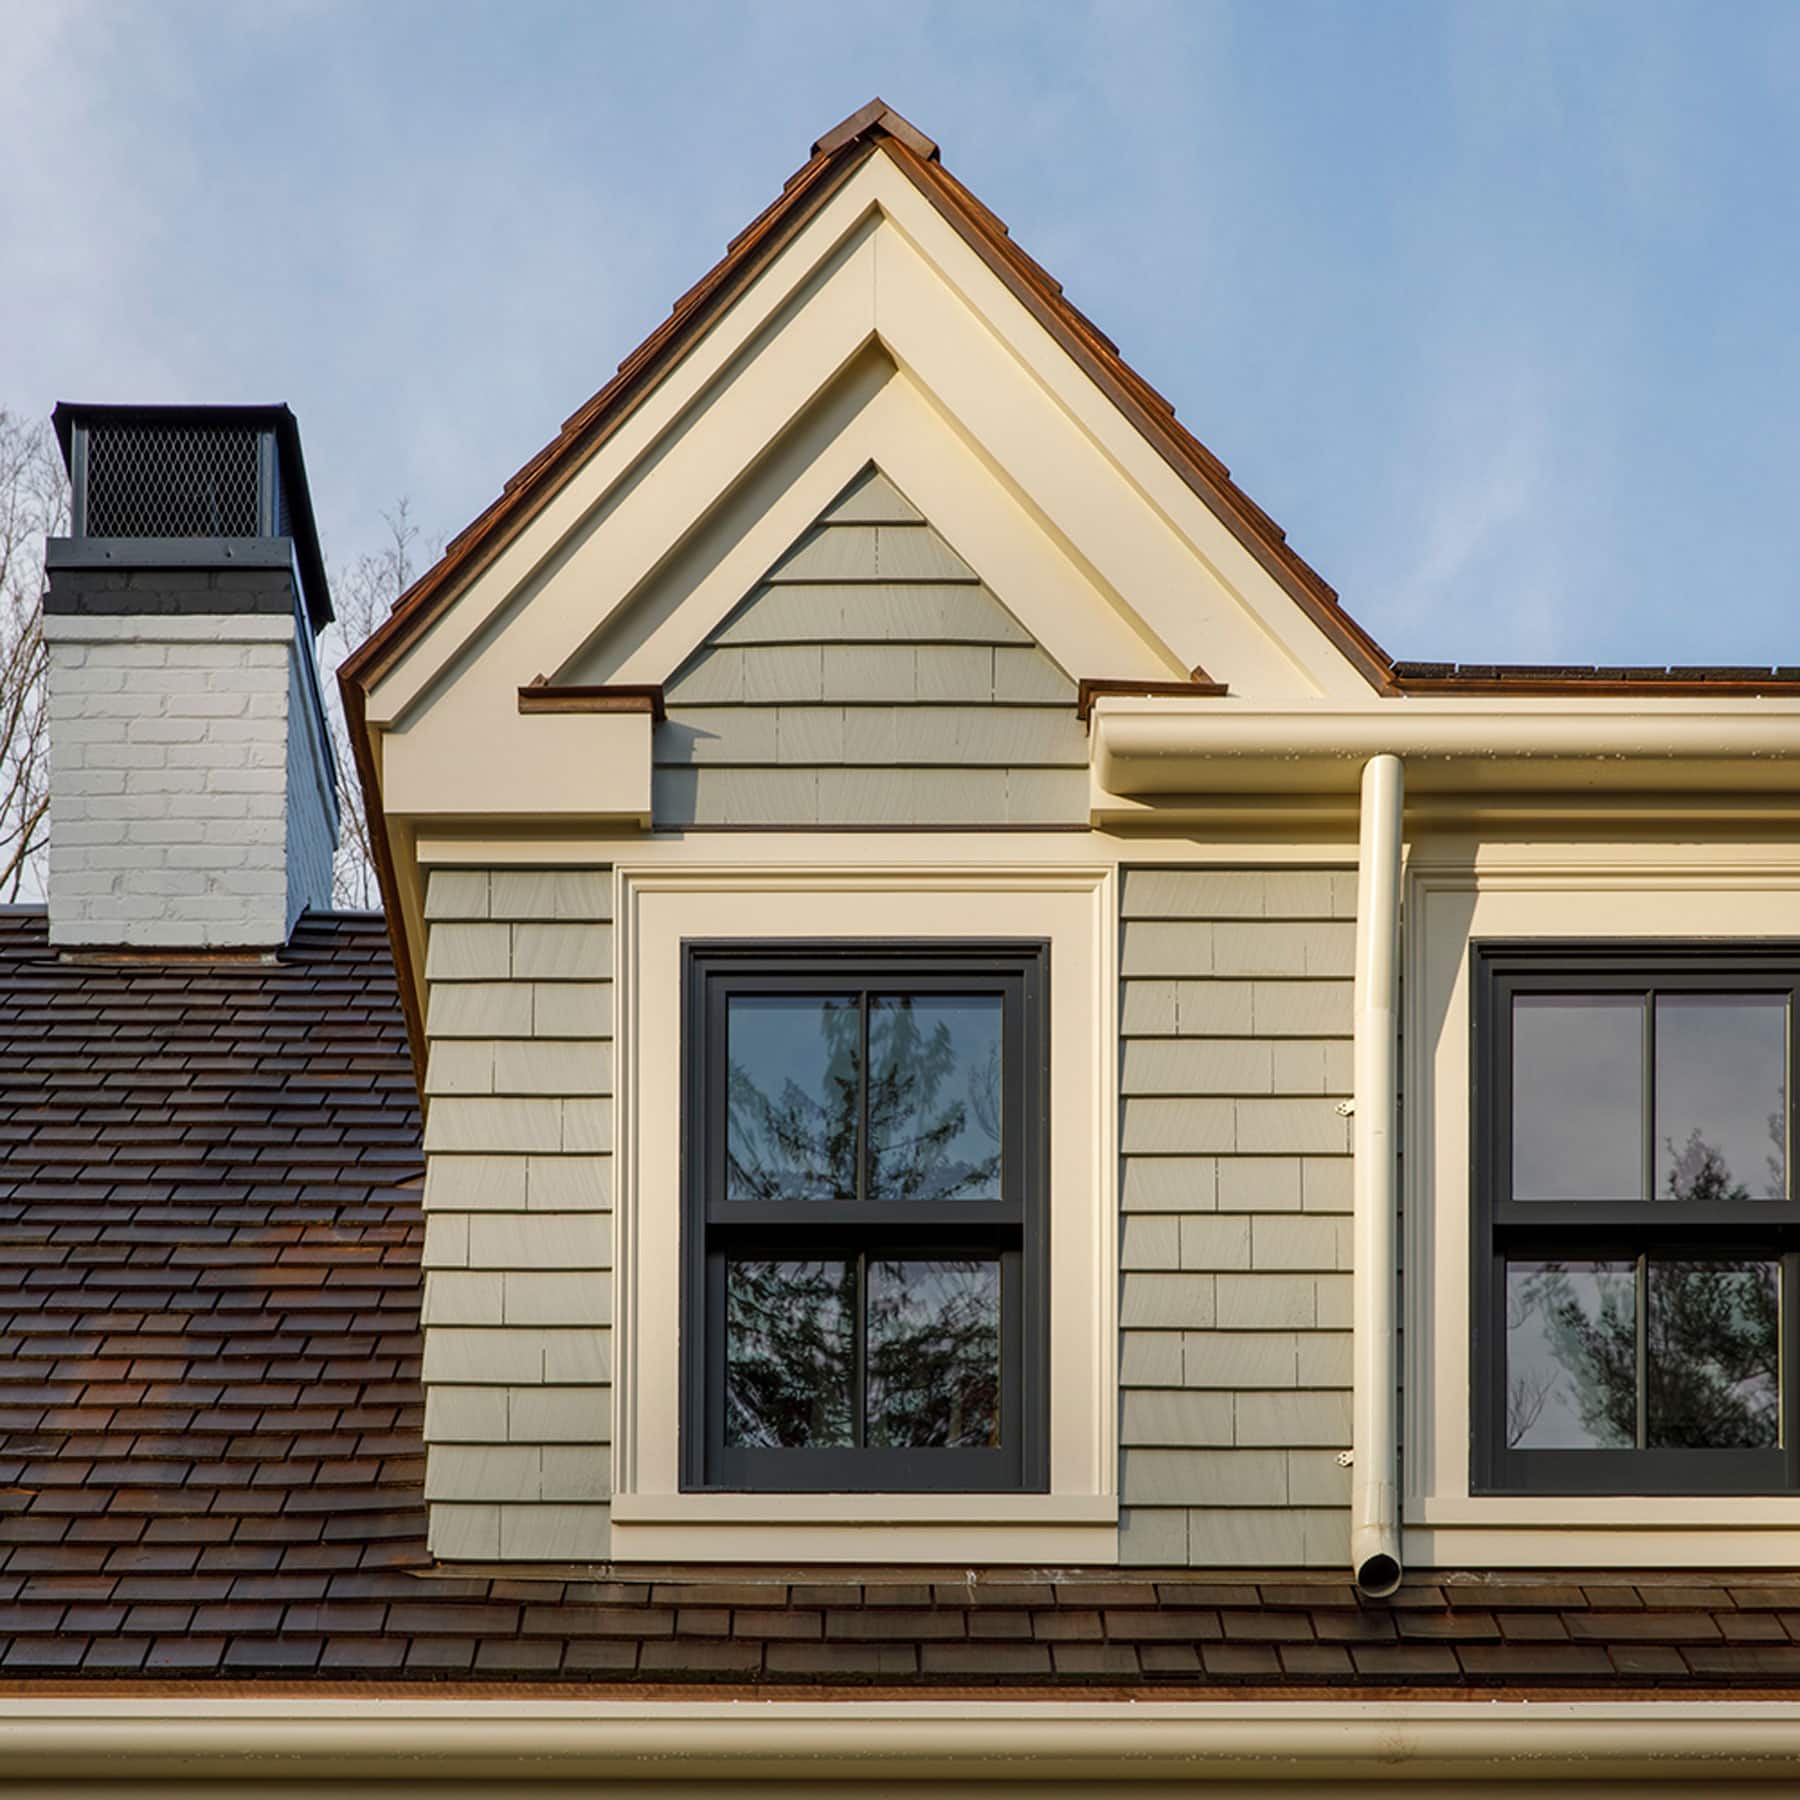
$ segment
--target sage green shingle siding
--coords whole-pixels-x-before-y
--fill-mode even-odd
[[[1140,1564],[1245,1565],[1340,1564],[1348,1561],[1348,1473],[1336,1460],[1350,1442],[1350,1125],[1338,1108],[1351,1089],[1351,984],[1355,878],[1352,870],[1156,868],[1127,869],[1122,887],[1122,1560]]]
[[[1085,823],[1088,815],[1087,743],[1074,713],[1076,686],[889,482],[870,469],[801,539],[665,686],[668,719],[654,734],[655,821],[664,825],[947,825]]]
[[[611,875],[605,870],[433,871],[427,888],[425,1426],[432,1546],[444,1558],[589,1561],[607,1555],[610,1478],[612,1017],[610,970]]]

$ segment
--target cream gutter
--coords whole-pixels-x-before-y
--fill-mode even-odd
[[[1359,711],[1315,703],[1255,708],[1225,700],[1179,702],[1111,697],[1095,704],[1091,725],[1093,770],[1100,790],[1123,797],[1253,792],[1321,795],[1356,791],[1360,769],[1372,757],[1391,752],[1405,760],[1414,792],[1471,793],[1507,790],[1704,789],[1792,789],[1794,760],[1800,757],[1800,704],[1791,699],[1468,700],[1417,698],[1378,701]]]
[[[1351,1524],[1351,1567],[1360,1590],[1384,1598],[1397,1589],[1402,1572],[1397,1495],[1397,1268],[1398,982],[1404,769],[1396,755],[1371,757],[1362,770],[1354,977],[1353,1174],[1353,1366]]]
[[[515,1793],[536,1782],[611,1781],[640,1786],[738,1781],[1005,1784],[1096,1782],[1104,1792],[1140,1782],[1187,1784],[1342,1780],[1472,1782],[1687,1779],[1708,1793],[1727,1780],[1789,1781],[1800,1754],[1800,1708],[1790,1702],[1337,1702],[997,1700],[672,1702],[649,1699],[205,1698],[201,1693],[144,1699],[33,1698],[0,1700],[0,1791],[41,1792],[48,1781],[94,1784],[66,1792],[122,1793],[138,1782],[172,1783],[181,1794],[315,1791],[331,1782],[334,1794],[441,1791]]]

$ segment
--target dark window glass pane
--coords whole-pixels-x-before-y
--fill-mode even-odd
[[[1652,1260],[1648,1264],[1648,1444],[1657,1447],[1706,1448],[1766,1448],[1779,1444],[1779,1273],[1775,1261]]]
[[[1644,1198],[1643,1143],[1644,1004],[1640,995],[1515,995],[1513,1003],[1512,1198],[1524,1200],[1636,1200]]]
[[[854,1440],[855,1266],[843,1261],[734,1261],[726,1266],[725,1442],[750,1447],[844,1447]]]
[[[868,1443],[888,1447],[980,1447],[999,1443],[999,1398],[1000,1270],[996,1260],[870,1261],[868,1279]]]
[[[851,1198],[856,1194],[861,1028],[859,1002],[853,997],[773,997],[737,995],[727,1001],[727,1198],[780,1200]]]
[[[1513,1261],[1506,1265],[1506,1445],[1515,1449],[1630,1448],[1636,1443],[1636,1265],[1627,1261]]]
[[[1781,995],[1659,995],[1656,1002],[1656,1095],[1657,1197],[1698,1201],[1786,1197],[1787,999]]]
[[[1002,999],[997,996],[876,997],[870,1001],[870,1196],[881,1199],[994,1199],[1001,1195]]]

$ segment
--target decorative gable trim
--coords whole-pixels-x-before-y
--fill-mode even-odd
[[[1004,223],[942,167],[935,144],[881,102],[872,102],[819,140],[810,161],[786,183],[780,197],[732,243],[721,263],[677,301],[669,319],[623,362],[613,380],[566,421],[560,434],[508,482],[501,496],[447,547],[445,555],[400,601],[387,622],[342,666],[341,679],[369,688],[400,660],[464,587],[629,415],[735,299],[741,295],[871,155],[884,154],[1143,435],[1378,692],[1388,689],[1390,658],[1337,604],[1335,591],[1288,546],[1282,529],[1233,482],[1225,465],[1175,420],[1173,407],[1124,361],[1115,345],[1063,296],[1061,285],[1012,242]]]

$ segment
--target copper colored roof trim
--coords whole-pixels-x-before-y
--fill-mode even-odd
[[[1118,679],[1084,678],[1079,681],[1076,716],[1084,724],[1090,720],[1094,701],[1105,696],[1152,698],[1222,698],[1229,692],[1227,684],[1213,680],[1198,668],[1188,681],[1135,681]]]
[[[1640,666],[1618,665],[1468,664],[1396,662],[1393,667],[1394,686],[1398,692],[1414,695],[1657,696],[1770,697],[1800,695],[1800,667],[1725,665]]]
[[[656,724],[663,723],[666,717],[662,684],[553,685],[540,679],[518,690],[518,709],[521,714],[561,713],[649,713]]]

